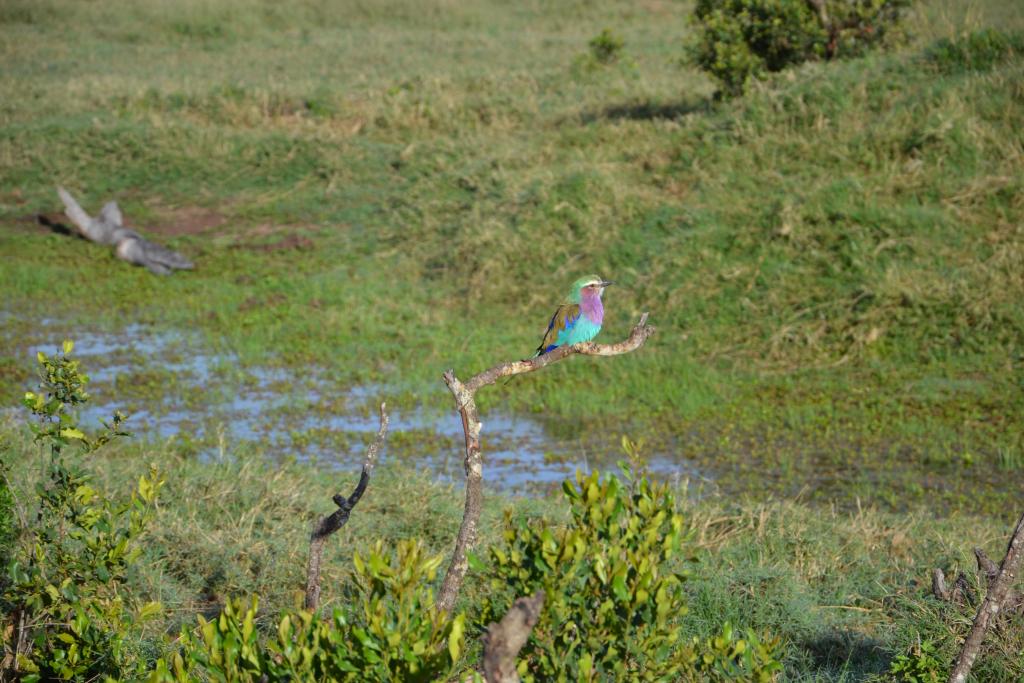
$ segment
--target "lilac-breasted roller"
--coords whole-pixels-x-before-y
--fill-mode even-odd
[[[587,275],[574,282],[567,301],[558,307],[550,321],[546,332],[534,357],[547,353],[560,346],[580,343],[592,340],[599,332],[602,325],[604,311],[602,301],[602,295],[605,288],[613,283],[595,275]]]

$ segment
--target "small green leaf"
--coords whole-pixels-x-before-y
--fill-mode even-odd
[[[151,601],[143,606],[139,611],[138,618],[141,621],[149,618],[162,612],[163,608],[162,604],[158,601]]]
[[[467,560],[471,569],[480,572],[486,571],[487,565],[479,557],[479,556],[472,552],[467,552]]]
[[[449,653],[453,662],[458,661],[461,651],[465,627],[465,614],[460,614],[452,621],[451,628],[448,640],[448,647]]]
[[[66,428],[60,430],[60,436],[70,439],[85,440],[85,434],[77,428]]]
[[[589,652],[583,654],[580,658],[578,662],[580,673],[580,680],[589,680],[593,673],[593,660],[592,656]]]

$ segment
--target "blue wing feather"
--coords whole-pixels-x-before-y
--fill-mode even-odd
[[[582,315],[578,304],[566,304],[559,307],[551,318],[547,330],[537,351],[536,355],[547,353],[559,346],[558,339],[562,334],[572,330]]]

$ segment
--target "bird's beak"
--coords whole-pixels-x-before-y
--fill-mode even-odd
[[[599,284],[601,284],[602,288],[615,284],[614,281],[603,281]]]

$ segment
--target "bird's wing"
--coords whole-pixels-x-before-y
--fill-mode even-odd
[[[579,319],[581,314],[579,304],[563,304],[557,309],[550,322],[547,330],[537,351],[539,355],[549,352],[558,346],[558,337],[562,332],[570,330],[576,323]]]

